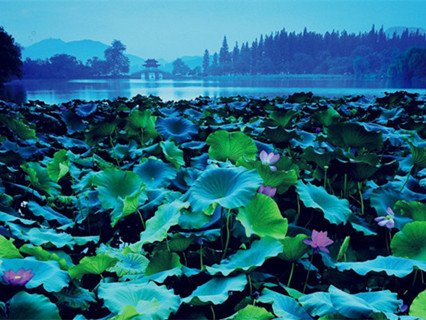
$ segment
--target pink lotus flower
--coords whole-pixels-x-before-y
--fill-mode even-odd
[[[389,206],[386,211],[387,213],[387,215],[385,216],[381,216],[374,219],[378,224],[379,226],[386,227],[390,230],[390,229],[394,228],[395,225],[394,218],[395,215],[393,211]]]
[[[270,197],[274,197],[276,193],[277,189],[278,188],[275,188],[268,186],[261,185],[258,190],[258,194],[259,193],[266,195]]]
[[[31,271],[31,269],[27,270],[25,270],[21,268],[16,272],[12,270],[6,271],[5,271],[2,277],[2,279],[6,284],[10,285],[19,286],[23,286],[31,280],[34,276],[34,275]]]
[[[329,238],[328,239],[327,232],[313,230],[312,232],[311,239],[307,239],[303,241],[306,244],[310,246],[316,251],[323,251],[321,252],[329,253],[329,251],[326,247],[332,244],[334,241]]]
[[[280,157],[280,155],[279,154],[275,154],[272,152],[268,154],[265,150],[262,150],[259,156],[260,159],[263,165],[268,165],[272,171],[277,171],[277,168],[274,166],[273,165],[279,161]]]

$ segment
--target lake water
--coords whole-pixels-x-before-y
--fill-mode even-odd
[[[116,80],[106,79],[74,80],[70,81],[58,80],[31,80],[15,81],[5,86],[0,94],[0,99],[12,101],[20,103],[31,100],[41,100],[51,104],[55,104],[75,99],[92,100],[113,99],[117,97],[132,97],[138,94],[159,96],[163,101],[185,99],[193,99],[200,96],[208,96],[212,97],[241,95],[257,97],[267,97],[286,96],[295,92],[310,91],[317,95],[332,97],[346,95],[382,96],[386,92],[401,90],[426,94],[426,86],[422,85],[415,87],[406,84],[394,83],[383,80],[359,80],[340,78],[314,78],[297,77],[293,78],[267,78],[236,80],[174,80],[150,81],[131,79],[120,79]]]

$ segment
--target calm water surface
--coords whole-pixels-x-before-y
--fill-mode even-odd
[[[384,80],[365,80],[322,78],[299,78],[271,79],[264,78],[252,80],[216,80],[212,81],[196,80],[173,80],[153,81],[120,79],[116,80],[107,79],[73,80],[69,81],[57,80],[30,80],[16,81],[9,84],[4,88],[0,98],[5,100],[14,101],[20,103],[31,100],[41,100],[51,104],[55,104],[75,99],[92,100],[113,99],[119,97],[132,97],[138,94],[159,96],[163,101],[185,99],[193,99],[200,96],[208,96],[212,97],[242,95],[257,97],[267,97],[286,96],[295,92],[310,91],[317,95],[332,97],[346,95],[382,96],[385,91],[405,90],[422,94],[426,94],[426,87],[412,87],[408,85],[391,83]]]

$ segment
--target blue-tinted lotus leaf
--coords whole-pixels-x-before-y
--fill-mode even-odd
[[[162,241],[167,238],[167,233],[170,228],[178,223],[181,210],[188,207],[188,203],[176,200],[169,204],[164,204],[160,206],[152,218],[149,219],[146,223],[146,229],[141,233],[139,241],[131,245],[132,250],[136,252],[140,251],[142,246],[147,243],[153,243],[158,241]]]
[[[263,303],[272,304],[272,308],[275,315],[281,318],[291,320],[310,320],[312,319],[308,313],[304,310],[294,298],[284,295],[266,288],[262,290],[261,296],[258,299],[258,301]]]
[[[61,320],[57,306],[49,300],[46,296],[39,294],[30,294],[24,291],[21,291],[14,295],[9,301],[10,307],[7,318],[3,319],[34,319],[35,315],[38,319]]]
[[[221,263],[206,267],[207,271],[212,275],[221,274],[226,277],[233,272],[240,270],[247,271],[252,270],[262,265],[268,258],[275,257],[283,251],[283,246],[278,240],[270,238],[262,238],[262,239],[254,241],[249,249],[236,251],[236,253],[221,261]]]
[[[26,225],[33,225],[37,223],[36,221],[27,219],[25,219],[18,216],[20,215],[16,212],[11,211],[10,213],[5,213],[7,212],[0,211],[0,221],[5,222],[14,222],[18,221],[23,224]]]
[[[370,229],[370,225],[362,218],[359,216],[355,215],[351,215],[351,216],[349,219],[349,221],[352,227],[357,231],[363,233],[363,235],[368,236],[372,236],[378,234]]]
[[[346,148],[365,148],[369,150],[377,150],[381,149],[383,142],[381,133],[376,131],[368,131],[361,125],[357,123],[339,123],[337,124],[333,124],[327,127],[326,131],[329,141],[335,145]]]
[[[160,160],[149,158],[142,163],[138,165],[134,166],[134,171],[141,177],[144,184],[149,188],[156,188],[165,187],[169,184],[170,180],[174,179],[176,175],[176,170],[170,165],[165,163]]]
[[[67,154],[67,150],[60,150],[55,153],[53,158],[47,165],[47,171],[48,175],[53,181],[57,182],[62,178],[69,172],[70,168],[70,162],[69,158]]]
[[[186,141],[191,140],[192,136],[198,133],[197,125],[196,127],[190,120],[178,117],[169,117],[167,118],[160,118],[157,120],[156,127],[157,131],[166,139],[172,139],[178,142],[182,142]]]
[[[69,269],[69,274],[72,278],[81,279],[83,275],[88,274],[92,274],[99,275],[116,264],[118,259],[109,256],[105,254],[99,254],[91,257],[85,257],[80,260],[79,264],[74,266]]]
[[[228,132],[223,130],[219,130],[211,134],[207,137],[206,141],[209,146],[209,156],[214,159],[220,161],[225,161],[229,160],[235,163],[238,160],[243,157],[247,160],[255,160],[257,153],[257,148],[255,143],[250,137],[239,131],[235,132]]]
[[[164,286],[159,286],[153,282],[139,284],[133,283],[102,283],[99,287],[98,294],[99,298],[104,300],[104,305],[113,313],[118,314],[124,311],[127,306],[133,306],[136,310],[138,319],[149,320],[157,318],[160,319],[165,319],[169,318],[170,314],[176,312],[180,305],[180,297],[174,294],[173,290],[169,290]]]
[[[149,261],[144,255],[137,253],[125,253],[115,257],[118,258],[118,262],[115,265],[108,269],[109,272],[114,272],[120,277],[127,275],[144,274],[145,271],[148,265]]]
[[[216,305],[224,303],[229,297],[229,291],[235,291],[242,292],[247,284],[247,278],[245,274],[241,274],[233,277],[216,277],[199,286],[193,291],[191,295],[183,299],[182,301],[188,304],[193,305],[202,305],[211,304]]]
[[[401,257],[408,258],[421,261],[426,261],[426,221],[416,221],[407,224],[403,227],[401,231],[397,232],[393,237],[391,243],[391,248],[393,255]]]
[[[260,237],[269,237],[277,239],[284,239],[288,226],[288,220],[282,216],[278,206],[272,198],[262,194],[256,194],[252,201],[247,205],[245,207],[239,208],[239,212],[236,219],[240,221],[245,229],[246,236],[249,237],[254,234]]]
[[[21,258],[22,256],[19,251],[15,246],[12,239],[6,239],[4,236],[0,235],[0,258]]]
[[[75,109],[76,114],[80,117],[82,118],[86,118],[97,110],[97,104],[93,103],[88,103],[86,104],[82,104],[78,105]]]
[[[89,309],[91,303],[96,303],[95,294],[89,290],[79,287],[70,286],[70,287],[64,289],[60,292],[54,294],[58,300],[57,305],[64,305],[70,308],[77,309],[85,310]]]
[[[181,144],[182,149],[183,148],[185,148],[193,150],[198,150],[203,148],[206,144],[205,142],[199,141],[192,141]]]
[[[408,275],[416,268],[421,270],[426,271],[426,262],[418,261],[405,258],[390,256],[379,256],[374,259],[361,262],[348,262],[336,263],[335,265],[339,271],[352,270],[358,274],[365,275],[370,272],[385,272],[387,275],[402,278]]]
[[[178,170],[180,167],[185,165],[185,162],[183,156],[184,154],[182,150],[178,148],[174,142],[170,141],[163,141],[159,143],[166,159],[173,164]]]
[[[255,170],[247,170],[241,166],[234,168],[212,168],[204,171],[200,177],[196,180],[187,193],[193,211],[203,211],[213,204],[218,204],[227,209],[233,209],[247,205],[253,197],[262,182],[261,178]]]
[[[53,229],[32,228],[28,230],[21,229],[20,231],[15,225],[10,227],[14,229],[13,233],[18,236],[22,239],[28,241],[33,244],[43,246],[47,248],[53,247],[60,248],[67,246],[72,249],[75,244],[73,237],[69,234],[64,232],[59,232]]]
[[[83,131],[87,126],[87,125],[82,119],[77,116],[71,111],[65,111],[61,113],[61,117],[66,126],[68,134],[74,134],[74,133]]]
[[[301,181],[299,181],[296,188],[298,194],[301,200],[306,207],[317,209],[323,212],[324,216],[330,223],[335,224],[345,224],[348,220],[352,213],[349,207],[349,202],[345,199],[340,199],[335,196],[330,194],[322,187],[318,187],[309,183],[305,184]]]
[[[2,263],[0,265],[0,274],[2,274],[6,271],[12,270],[16,272],[22,268],[25,270],[30,270],[34,275],[32,279],[26,283],[25,288],[32,289],[41,286],[48,292],[58,292],[68,285],[70,279],[68,273],[65,271],[61,270],[59,264],[55,261],[39,261],[32,257],[28,257],[23,259],[2,259]]]
[[[286,261],[291,261],[293,262],[299,260],[302,256],[308,252],[309,248],[303,241],[309,237],[304,234],[299,234],[294,237],[286,237],[280,241],[283,246],[283,252],[278,256],[282,259]]]
[[[409,312],[410,316],[418,317],[421,319],[426,319],[426,307],[425,309],[426,303],[426,290],[425,290],[421,292],[420,292],[417,297],[413,300],[412,304],[411,304]]]
[[[310,315],[314,317],[319,316],[323,316],[331,314],[337,314],[338,312],[334,307],[332,302],[330,298],[330,294],[327,292],[315,292],[310,294],[304,295],[298,299],[302,306]]]
[[[266,320],[275,319],[275,316],[264,308],[262,307],[251,305],[249,304],[240,310],[230,317],[225,319],[230,320],[250,320],[254,319],[259,320]]]
[[[38,204],[39,203],[33,201],[29,201],[28,204],[28,208],[32,211],[35,216],[41,217],[49,221],[57,221],[59,224],[72,226],[75,223],[71,219],[67,217],[47,206],[42,206]]]

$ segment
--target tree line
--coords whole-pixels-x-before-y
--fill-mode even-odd
[[[323,34],[309,31],[305,28],[302,33],[290,32],[284,30],[268,35],[262,35],[251,43],[245,42],[240,47],[237,42],[231,51],[225,35],[220,50],[211,55],[206,48],[203,58],[203,75],[277,74],[281,73],[298,74],[351,74],[357,76],[372,74],[384,76],[401,76],[405,69],[411,69],[425,61],[425,52],[420,48],[426,48],[426,35],[418,31],[410,32],[406,28],[399,36],[396,32],[390,37],[385,34],[383,27],[378,30],[373,26],[370,31],[359,34],[334,31]],[[414,54],[415,58],[403,58]],[[408,50],[413,48],[419,48],[414,52]],[[426,77],[426,72],[421,74]],[[404,73],[404,77],[410,76]],[[405,65],[410,63],[411,67]]]

